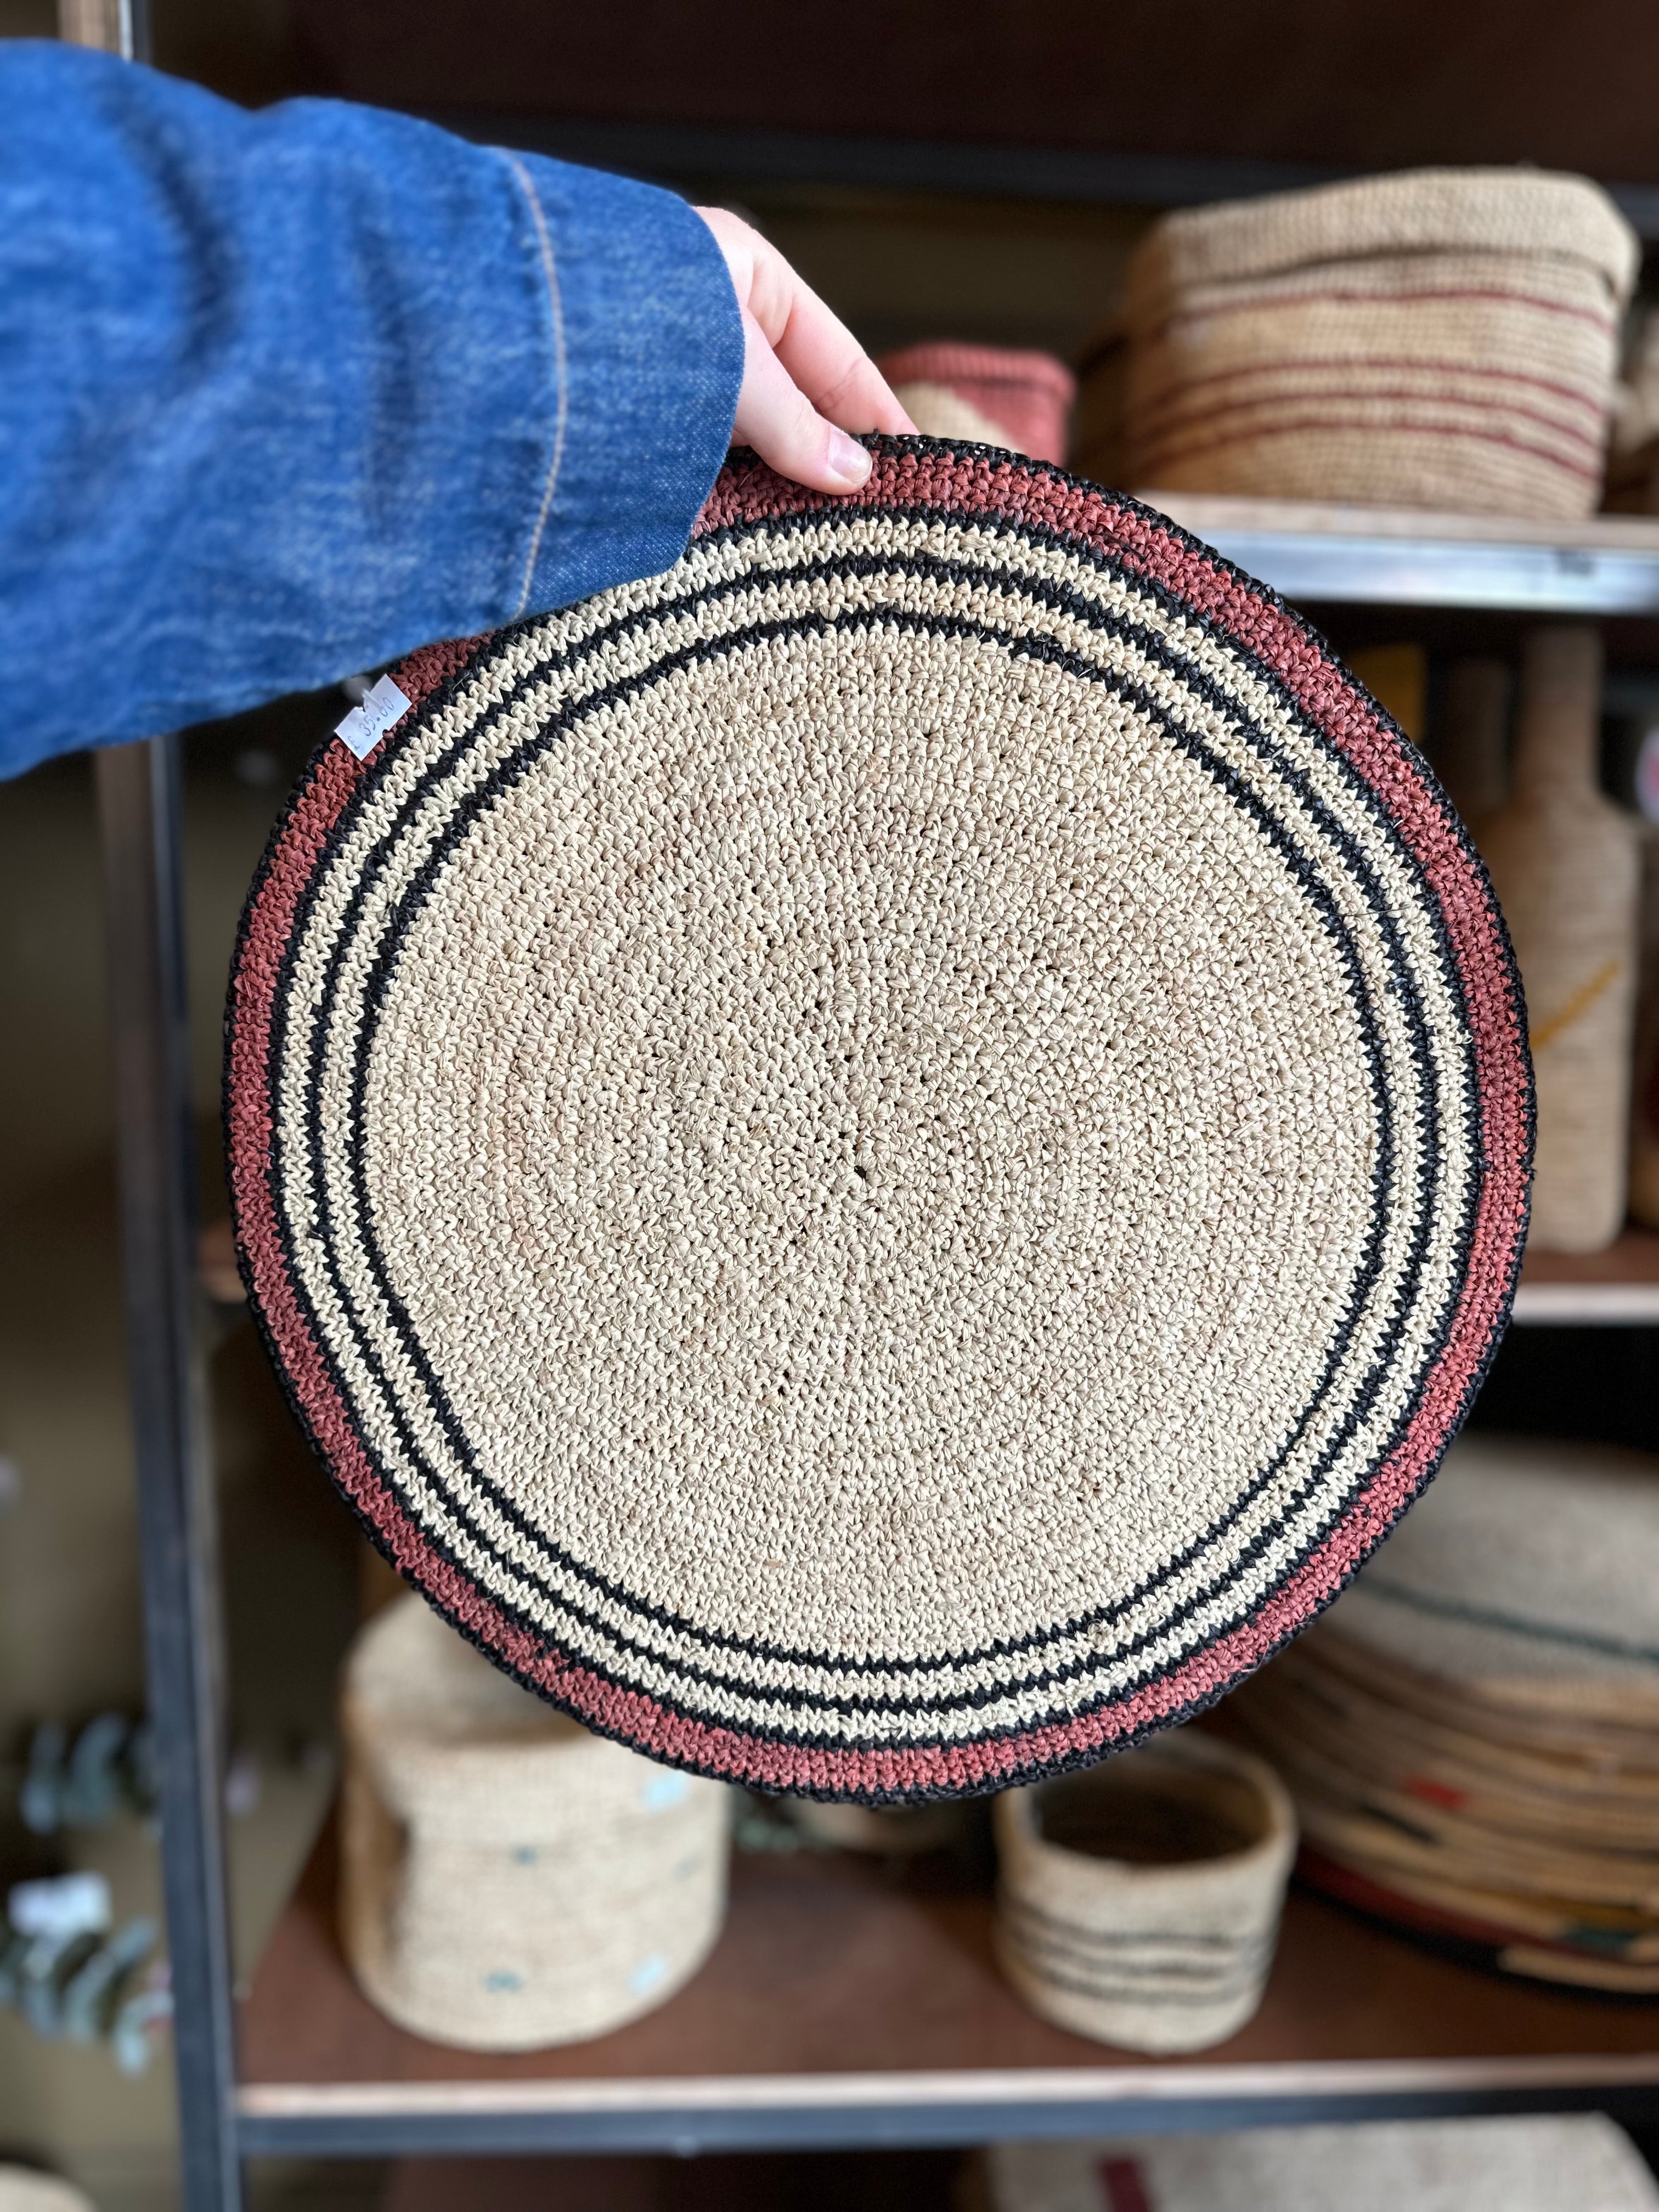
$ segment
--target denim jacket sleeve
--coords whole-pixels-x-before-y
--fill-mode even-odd
[[[252,114],[156,73],[64,46],[0,44],[0,659],[6,678],[0,775],[72,747],[150,734],[342,677],[439,637],[468,635],[672,564],[726,449],[743,368],[743,327],[725,264],[705,225],[670,193],[541,158],[474,146],[406,117],[329,102],[296,101]]]

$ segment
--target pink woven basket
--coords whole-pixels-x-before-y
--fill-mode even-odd
[[[1033,459],[1062,464],[1066,455],[1068,422],[1076,388],[1072,373],[1059,361],[1043,352],[945,342],[920,343],[882,356],[878,364],[923,434],[968,438],[1005,446]],[[981,428],[967,420],[968,414],[981,418]]]

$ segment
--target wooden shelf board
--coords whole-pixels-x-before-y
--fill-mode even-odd
[[[1158,2061],[1109,2050],[1049,2027],[1021,2007],[999,1977],[991,1954],[989,1898],[970,1892],[926,1893],[853,1856],[737,1857],[728,1923],[708,1964],[666,2007],[618,2033],[574,2046],[507,2056],[446,2049],[404,2033],[372,2008],[350,1980],[332,1928],[332,1849],[326,1838],[274,1935],[242,2014],[240,2114],[246,2147],[454,2147],[694,2145],[791,2140],[919,2142],[982,2139],[988,2131],[1076,2132],[1119,2114],[1139,2126],[1215,2120],[1392,2109],[1492,2109],[1659,2095],[1659,2007],[1617,2005],[1513,1984],[1437,1958],[1309,1896],[1292,1896],[1267,1999],[1254,2021],[1224,2047],[1188,2058]]]
[[[1659,518],[1600,514],[1583,521],[1554,523],[1302,501],[1227,498],[1150,489],[1136,495],[1291,600],[1480,609],[1538,614],[1650,616],[1659,612]]]
[[[1609,1248],[1591,1255],[1527,1252],[1513,1316],[1517,1323],[1659,1325],[1659,1232],[1629,1227]]]

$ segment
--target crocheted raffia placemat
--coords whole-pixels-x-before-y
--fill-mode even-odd
[[[498,1662],[593,1726],[664,1759],[793,1792],[879,1801],[980,1790],[1089,1759],[1211,1701],[1322,1607],[1431,1474],[1504,1323],[1525,1222],[1531,1097],[1516,981],[1481,866],[1419,757],[1294,614],[1157,514],[1052,469],[972,447],[881,440],[866,490],[830,502],[735,458],[674,569],[506,632],[416,655],[397,678],[416,703],[366,761],[325,744],[288,807],[249,900],[231,990],[228,1105],[236,1217],[248,1287],[295,1406],[337,1482],[389,1557]]]

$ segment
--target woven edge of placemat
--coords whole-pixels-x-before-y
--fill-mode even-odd
[[[258,1265],[270,1123],[253,1032],[275,997],[274,913],[325,853],[332,823],[375,769],[331,738],[320,744],[271,832],[239,925],[227,1001],[222,1114],[239,1266],[260,1335],[297,1421],[376,1549],[493,1663],[595,1731],[670,1765],[770,1791],[873,1804],[920,1802],[985,1793],[1081,1766],[1193,1717],[1224,1696],[1332,1604],[1436,1472],[1483,1382],[1509,1320],[1525,1240],[1535,1121],[1519,972],[1485,866],[1424,756],[1337,660],[1314,629],[1271,591],[1142,501],[1000,448],[918,437],[868,436],[875,468],[860,492],[836,497],[803,489],[740,447],[732,453],[693,530],[692,543],[788,518],[873,507],[1044,533],[1070,550],[1111,561],[1143,588],[1242,649],[1330,738],[1396,824],[1436,896],[1455,959],[1477,1061],[1482,1170],[1468,1263],[1448,1342],[1399,1444],[1328,1535],[1249,1620],[1200,1647],[1164,1676],[1065,1719],[942,1746],[823,1748],[686,1717],[566,1656],[502,1615],[405,1515],[362,1448],[303,1320],[290,1332],[302,1360],[291,1359],[274,1324]],[[419,648],[394,672],[416,713],[439,712],[501,631]]]

